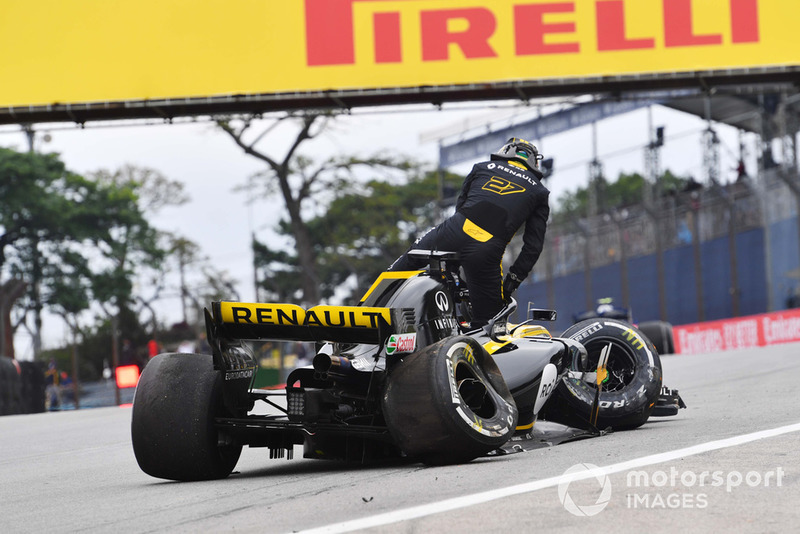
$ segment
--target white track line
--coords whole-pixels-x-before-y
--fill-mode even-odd
[[[562,482],[586,479],[625,471],[707,452],[736,446],[767,438],[800,431],[800,423],[709,442],[689,447],[643,457],[570,475],[562,475],[474,494],[449,499],[424,505],[416,506],[302,531],[298,534],[331,534],[342,533],[400,522],[476,505],[503,498],[557,486]]]

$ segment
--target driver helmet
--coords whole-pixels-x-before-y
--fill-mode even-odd
[[[512,137],[496,152],[491,155],[492,160],[516,161],[525,165],[529,169],[541,177],[541,172],[539,169],[539,161],[543,158],[536,147],[532,143],[520,138]]]

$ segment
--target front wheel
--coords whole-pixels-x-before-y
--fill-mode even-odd
[[[473,338],[460,336],[445,339],[404,358],[391,370],[383,399],[383,410],[387,426],[403,452],[426,463],[435,465],[467,462],[501,446],[512,437],[518,415],[512,396],[494,361]]]
[[[131,431],[134,452],[141,470],[154,477],[182,481],[226,478],[236,465],[243,446],[230,436],[220,433],[215,425],[215,417],[227,415],[222,402],[222,376],[213,369],[212,357],[207,355],[169,353],[157,356],[150,361],[141,375],[134,397]]]
[[[653,410],[661,388],[662,378],[661,362],[653,344],[637,329],[628,323],[616,320],[598,318],[580,322],[567,329],[561,337],[573,339],[583,344],[588,354],[588,367],[582,371],[595,372],[601,355],[605,350],[609,355],[607,365],[608,377],[602,385],[598,400],[599,411],[596,426],[600,428],[631,429],[640,426],[646,422]],[[542,418],[576,427],[585,427],[590,417],[597,393],[597,386],[594,380],[585,380],[575,370],[563,378],[543,410]]]

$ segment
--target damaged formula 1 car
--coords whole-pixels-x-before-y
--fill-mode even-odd
[[[141,470],[155,477],[178,480],[215,479],[230,475],[244,446],[270,448],[270,458],[291,456],[295,445],[302,445],[304,457],[357,461],[400,456],[430,464],[463,463],[484,455],[498,454],[531,438],[535,422],[547,420],[590,435],[599,429],[631,429],[646,423],[663,388],[660,358],[651,343],[632,325],[601,317],[575,324],[557,338],[535,322],[556,319],[554,310],[533,309],[521,325],[507,321],[517,305],[513,301],[482,329],[470,330],[468,292],[459,277],[456,253],[414,251],[428,259],[429,267],[423,271],[382,273],[357,306],[316,306],[307,310],[292,304],[214,302],[205,317],[212,355],[161,354],[148,363],[137,386],[132,413],[132,442]],[[313,366],[297,368],[288,375],[284,392],[251,388],[257,365],[247,341],[264,339],[318,342]]]

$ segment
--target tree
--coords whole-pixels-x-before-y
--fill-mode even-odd
[[[152,169],[126,166],[113,172],[103,170],[91,174],[97,186],[95,194],[86,204],[92,209],[91,215],[97,219],[101,230],[92,235],[91,240],[93,247],[100,257],[92,263],[96,266],[92,274],[92,292],[94,302],[99,305],[110,322],[112,358],[113,365],[118,365],[118,335],[121,330],[128,339],[135,337],[145,337],[135,306],[135,300],[133,292],[134,278],[147,269],[158,273],[167,253],[160,232],[149,224],[144,210],[154,212],[168,205],[178,205],[187,201],[182,184],[167,179]]]
[[[25,281],[18,279],[11,279],[0,284],[0,355],[15,358],[15,351],[13,341],[13,335],[14,329],[11,319],[11,309],[13,305],[19,298],[23,296],[27,288]]]
[[[254,256],[254,261],[259,299],[268,301],[281,302],[299,301],[303,298],[297,295],[297,281],[301,275],[301,269],[299,265],[297,256],[282,250],[276,250],[259,241],[254,236],[252,245]]]
[[[334,116],[326,113],[305,113],[298,115],[287,115],[274,120],[254,136],[251,130],[259,124],[250,116],[238,122],[228,118],[217,118],[218,127],[230,136],[245,153],[267,164],[267,170],[251,178],[250,186],[261,186],[261,197],[269,197],[278,192],[289,219],[283,224],[285,233],[294,239],[296,255],[293,261],[297,268],[295,272],[302,288],[302,301],[315,303],[320,300],[322,279],[317,261],[315,244],[307,223],[308,218],[322,213],[327,200],[352,179],[353,170],[359,166],[391,168],[402,168],[407,162],[390,158],[377,157],[362,159],[350,157],[330,158],[320,163],[297,153],[301,144],[318,136]],[[271,156],[265,150],[257,146],[271,133],[286,122],[295,123],[299,128],[285,153],[280,157]],[[264,253],[267,249],[260,249],[257,253]]]
[[[92,243],[103,259],[103,266],[94,273],[93,290],[95,299],[102,305],[113,304],[119,309],[133,307],[133,278],[136,272],[145,268],[158,269],[168,251],[160,240],[162,234],[150,225],[146,213],[155,213],[165,206],[182,204],[189,200],[183,191],[183,184],[169,180],[153,169],[143,168],[128,165],[113,172],[102,170],[91,174],[97,186],[94,197],[90,198],[91,214],[98,223],[98,231],[91,237]]]
[[[166,240],[166,236],[150,225],[148,215],[166,206],[180,204],[187,200],[182,184],[168,179],[152,169],[127,166],[113,172],[99,171],[89,179],[68,171],[56,154],[21,153],[0,148],[0,336],[2,352],[13,356],[13,331],[20,325],[30,330],[35,340],[35,356],[41,349],[41,312],[45,308],[60,316],[70,328],[73,344],[81,340],[85,355],[99,365],[108,353],[109,323],[114,337],[119,327],[128,335],[146,335],[140,323],[140,313],[150,302],[134,289],[136,280],[148,274],[155,283],[139,285],[157,290],[150,298],[157,298],[165,273],[161,268],[165,257],[178,250]],[[180,249],[182,259],[193,244],[184,240]],[[14,307],[14,322],[10,312],[13,302],[21,297]],[[90,316],[100,308],[105,317]],[[152,328],[157,327],[154,313]]]
[[[361,186],[349,190],[336,198],[325,213],[309,222],[309,227],[316,244],[321,268],[325,275],[325,296],[329,296],[350,277],[355,277],[357,289],[361,291],[367,288],[378,274],[384,270],[410,246],[412,242],[428,228],[440,222],[442,215],[442,207],[438,201],[440,189],[459,191],[463,178],[451,173],[441,175],[436,171],[422,173],[415,170],[419,167],[407,161],[407,167],[412,170],[403,183],[394,184],[379,180],[372,180]]]
[[[0,276],[10,275],[16,284],[3,283],[7,292],[14,288],[18,294],[21,282],[29,288],[20,318],[12,325],[9,315],[12,301],[8,293],[0,296],[0,303],[4,304],[0,326],[0,337],[5,347],[13,346],[9,340],[17,326],[24,325],[31,330],[34,340],[34,354],[41,351],[41,313],[44,305],[42,295],[52,251],[65,241],[83,238],[91,229],[85,225],[81,216],[83,200],[93,187],[89,181],[67,170],[56,154],[21,153],[8,149],[0,149]],[[34,314],[33,327],[27,327],[28,313]]]
[[[83,255],[72,250],[64,250],[59,255],[60,261],[53,266],[53,270],[49,275],[50,280],[46,302],[50,310],[61,317],[67,325],[75,338],[82,336],[84,332],[84,328],[80,321],[80,316],[91,306],[91,286],[93,277],[87,258]]]
[[[609,209],[627,207],[641,203],[644,195],[645,178],[640,173],[620,173],[618,179],[612,183],[603,182],[601,201],[598,206],[601,212]],[[561,199],[557,210],[554,210],[554,219],[561,221],[588,216],[589,195],[588,186],[579,188],[574,192],[568,192]],[[680,177],[667,170],[659,179],[656,188],[661,196],[673,194],[684,189],[688,183],[690,179]]]

